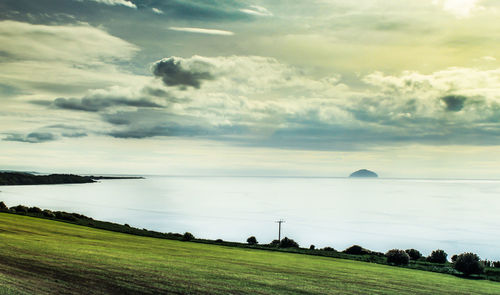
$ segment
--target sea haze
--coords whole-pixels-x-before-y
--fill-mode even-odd
[[[0,197],[9,207],[20,204],[48,209],[82,213],[96,219],[111,221],[164,232],[192,232],[196,237],[244,242],[251,235],[255,235],[260,243],[267,243],[277,238],[278,230],[275,220],[284,219],[282,235],[295,239],[303,248],[313,244],[317,247],[331,246],[340,251],[355,243],[370,249],[383,252],[393,248],[415,248],[427,255],[434,249],[443,249],[450,255],[467,251],[474,252],[487,259],[500,260],[500,221],[497,208],[500,208],[500,181],[486,180],[418,180],[384,179],[316,178],[235,177],[184,177],[151,177],[133,180],[105,180],[92,184],[21,186],[7,186],[1,188]]]

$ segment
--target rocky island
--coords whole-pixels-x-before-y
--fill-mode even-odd
[[[376,178],[379,176],[374,172],[366,169],[362,169],[352,173],[349,177],[354,178]]]

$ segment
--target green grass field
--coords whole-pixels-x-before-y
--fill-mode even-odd
[[[64,223],[30,217],[0,213],[0,294],[224,294],[500,294],[500,283],[483,280],[468,280],[448,275],[341,259],[219,246],[142,237],[105,231]]]

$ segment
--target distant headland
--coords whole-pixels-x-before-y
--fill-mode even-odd
[[[95,180],[112,179],[141,179],[144,177],[132,177],[128,176],[122,177],[98,176],[82,176],[70,174],[61,174],[39,175],[23,172],[0,172],[0,186],[5,185],[32,185],[55,184],[63,184],[86,183],[92,183],[97,181]]]
[[[376,178],[379,176],[374,172],[366,169],[362,169],[352,173],[349,177],[354,178]]]

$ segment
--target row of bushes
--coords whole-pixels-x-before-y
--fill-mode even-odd
[[[414,249],[401,250],[397,249],[391,250],[384,254],[366,249],[358,245],[354,245],[340,252],[331,247],[326,247],[318,250],[313,244],[307,249],[299,248],[299,244],[292,239],[286,237],[281,240],[273,240],[270,244],[260,245],[254,235],[247,239],[247,244],[253,247],[264,249],[284,249],[284,251],[292,251],[300,253],[326,256],[355,259],[372,262],[382,263],[386,263],[394,265],[408,265],[410,261],[419,262],[422,269],[436,271],[434,267],[425,266],[425,263],[443,264],[447,263],[447,253],[442,250],[435,250],[428,257],[424,257],[418,250]],[[82,214],[57,211],[43,210],[37,207],[28,207],[20,205],[9,208],[2,202],[0,202],[0,211],[59,220],[97,228],[137,235],[179,240],[184,241],[194,241],[206,243],[214,243],[241,247],[242,245],[238,243],[225,242],[220,239],[214,241],[208,240],[196,240],[193,234],[187,232],[183,234],[173,233],[163,233],[130,227],[128,224],[123,225],[95,220]],[[485,267],[500,267],[500,261],[493,262],[489,261],[480,261],[479,256],[472,253],[465,253],[458,255],[454,255],[451,257],[453,268],[467,276],[473,274],[480,274],[484,272]]]
[[[432,263],[444,264],[448,262],[447,258],[448,254],[443,250],[439,249],[433,251],[428,257],[424,257],[417,249],[409,249],[405,250],[395,249],[390,250],[385,254],[368,250],[358,245],[354,245],[341,252],[350,255],[362,255],[385,256],[388,264],[397,265],[408,265],[411,260],[416,261],[426,261]],[[481,261],[478,255],[471,253],[463,253],[459,255],[454,255],[451,257],[453,268],[467,276],[474,274],[483,274],[485,267],[500,267],[500,261],[493,262],[489,261]],[[299,248],[299,245],[293,240],[286,237],[282,241],[275,240],[266,246],[282,248]],[[259,243],[253,235],[246,240],[249,245],[256,245]],[[337,252],[334,248],[328,247],[321,249],[321,251],[328,251]],[[316,250],[315,246],[311,245],[308,250]]]

